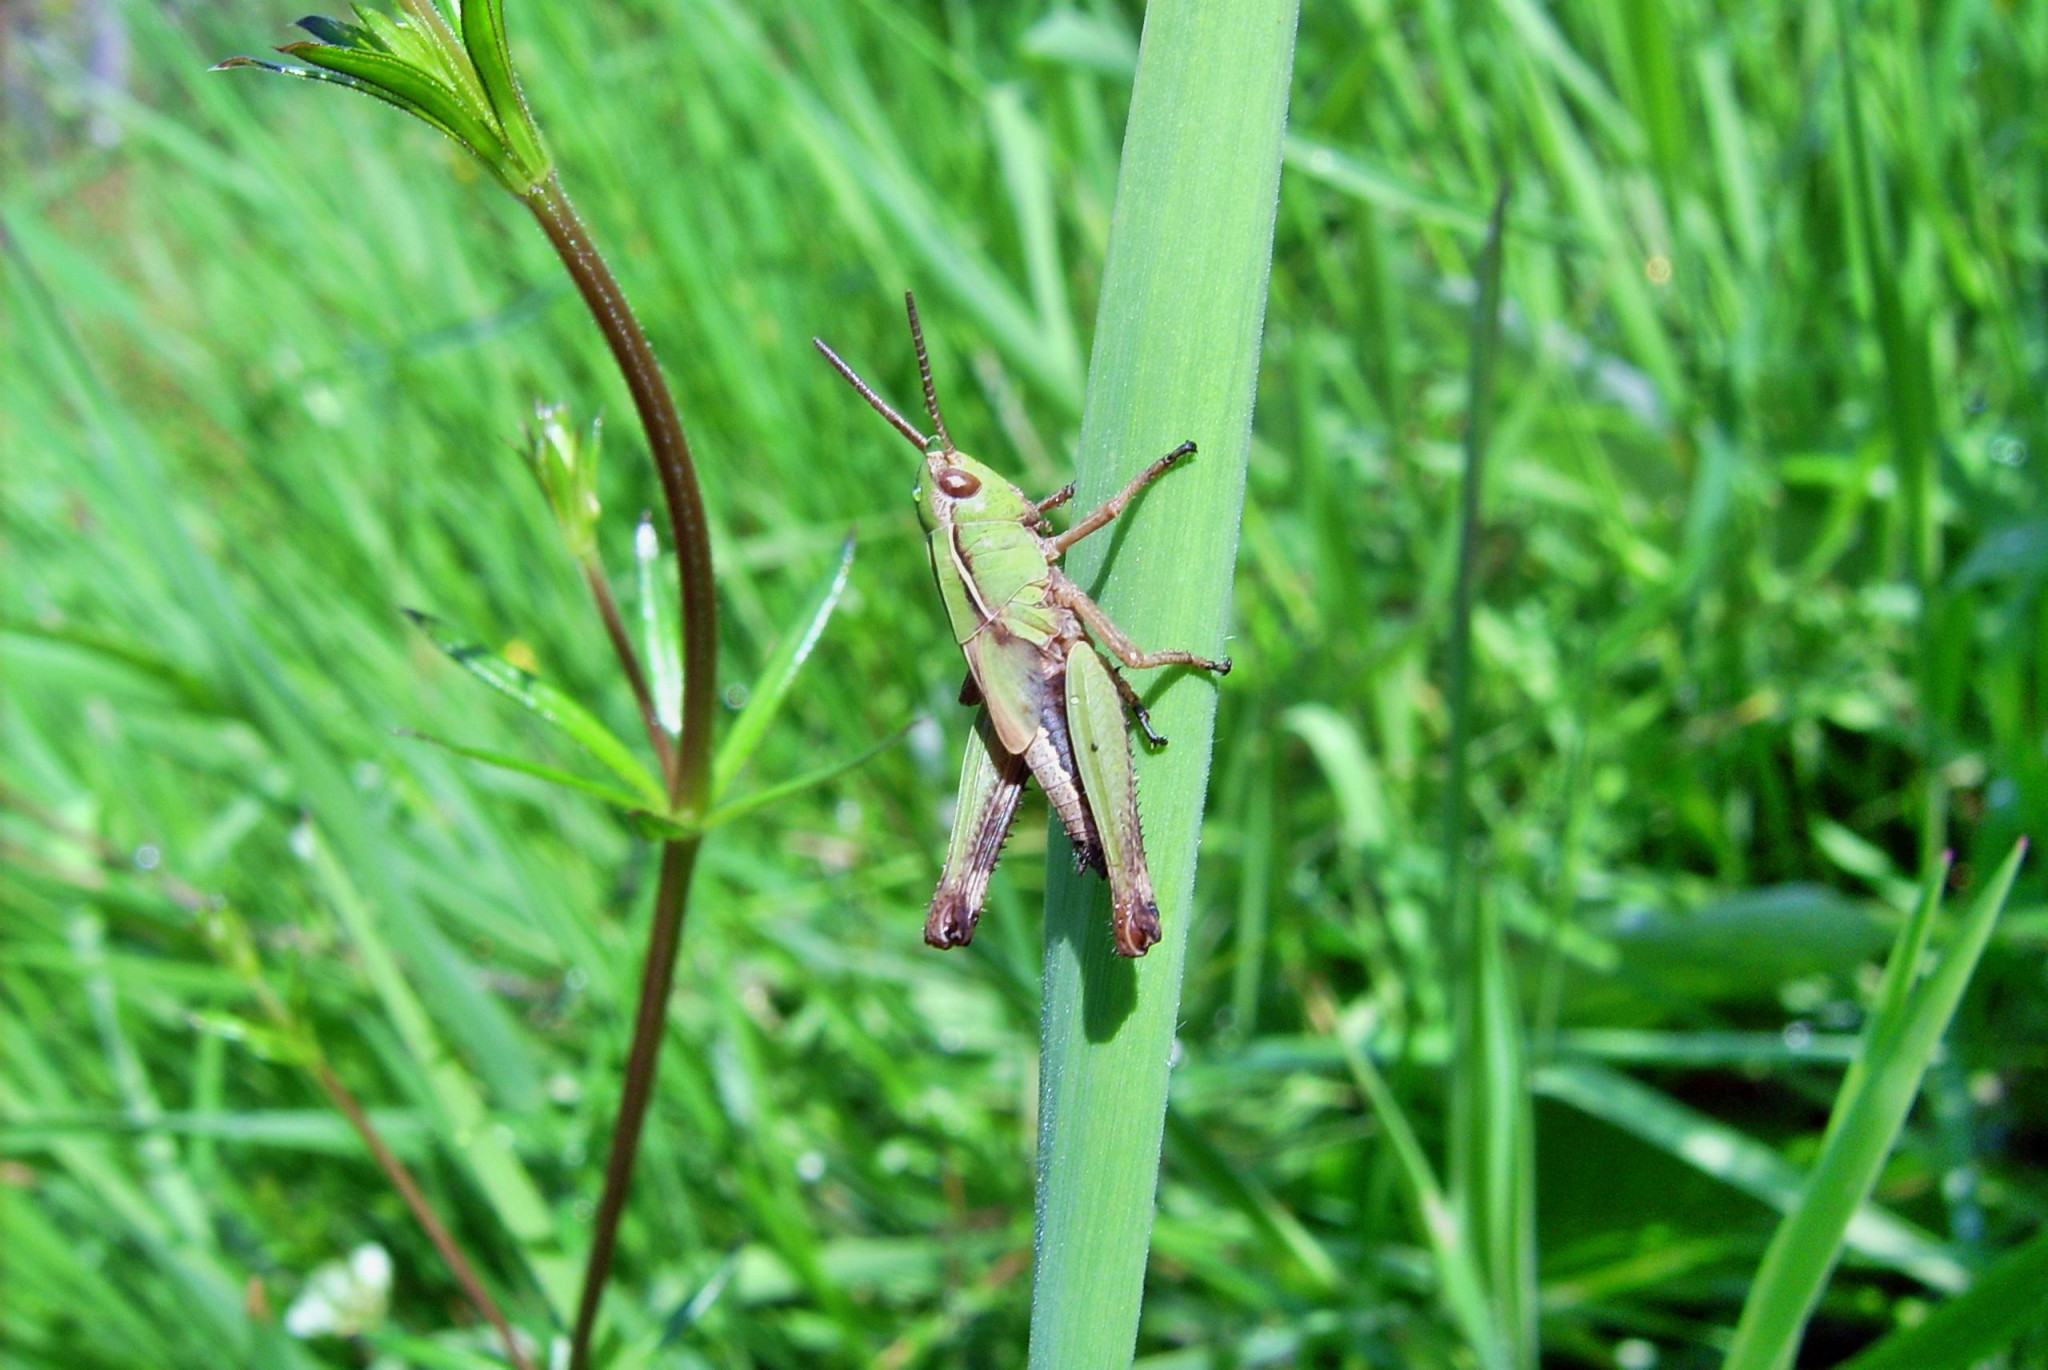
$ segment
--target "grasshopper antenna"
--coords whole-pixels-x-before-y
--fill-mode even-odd
[[[927,411],[935,427],[937,436],[947,453],[955,450],[941,416],[925,344],[913,294],[906,290],[906,308],[926,402]]]
[[[847,382],[879,413],[922,452],[928,448],[929,440],[895,410],[878,396],[822,339],[814,337],[813,344]]]

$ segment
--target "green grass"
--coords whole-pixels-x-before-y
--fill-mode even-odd
[[[1198,869],[1167,921],[1186,942],[1158,1194],[1136,1343],[1140,1365],[1473,1365],[1503,1280],[1528,1278],[1545,1366],[1719,1366],[1779,1228],[1845,1253],[1807,1323],[1801,1365],[2048,1364],[2037,1315],[2048,1023],[2039,989],[2048,884],[2025,864],[1896,1139],[1872,1156],[1827,1127],[1838,1092],[1904,1110],[1895,1068],[1844,1067],[1874,1006],[1917,1002],[1879,967],[1913,912],[1932,848],[1956,853],[1948,907],[1967,911],[2048,805],[2048,544],[2043,86],[2048,18],[2040,5],[1361,3],[1302,15],[1227,645]],[[540,1339],[570,1316],[625,1051],[652,879],[650,841],[593,800],[399,734],[401,729],[610,781],[574,744],[469,678],[398,612],[415,607],[542,674],[629,738],[636,714],[517,441],[536,398],[606,415],[602,548],[628,621],[638,623],[633,523],[657,498],[624,389],[533,225],[447,141],[366,100],[203,69],[284,38],[296,9],[120,2],[129,65],[87,77],[89,6],[49,8],[7,52],[0,615],[0,1360],[33,1368],[502,1363],[425,1236],[201,926],[214,898],[248,923],[266,980],[431,1196],[514,1324]],[[656,1098],[599,1346],[608,1366],[1024,1366],[1031,1334],[1044,821],[1027,809],[973,949],[941,956],[918,942],[966,717],[909,505],[906,455],[807,348],[821,332],[895,398],[915,394],[897,308],[917,288],[957,439],[1034,489],[1110,480],[1100,401],[1111,237],[1138,25],[1121,10],[1019,14],[985,6],[510,3],[510,45],[557,163],[648,326],[692,427],[720,570],[722,731],[728,732],[857,534],[844,596],[737,781],[735,798],[813,773],[929,716],[855,772],[717,828],[704,847]],[[1454,1069],[1462,975],[1439,943],[1471,324],[1487,208],[1511,178],[1495,400],[1472,558],[1465,843],[1494,1043],[1521,1049],[1530,1149],[1536,1257],[1517,1274],[1510,1221],[1464,1230]],[[393,1256],[392,1294],[357,1342],[289,1336],[282,1318],[317,1269],[372,1241]],[[1106,595],[1144,597],[1200,467],[1137,504]],[[1199,681],[1173,688],[1161,725],[1199,759]],[[1141,642],[1192,646],[1204,623],[1137,616]]]

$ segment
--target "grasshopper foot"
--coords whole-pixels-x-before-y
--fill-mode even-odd
[[[980,911],[969,908],[965,899],[943,891],[933,899],[923,934],[928,945],[942,950],[970,944]]]
[[[1138,901],[1114,901],[1112,915],[1112,927],[1115,951],[1120,955],[1133,958],[1141,957],[1161,939],[1161,927],[1156,903],[1149,898]]]
[[[1146,740],[1147,745],[1154,750],[1162,749],[1168,745],[1168,739],[1155,731],[1151,725],[1148,712],[1141,706],[1134,703],[1129,708],[1135,722]]]

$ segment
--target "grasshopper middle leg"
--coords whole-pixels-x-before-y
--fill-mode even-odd
[[[1183,650],[1142,651],[1076,583],[1055,569],[1051,574],[1050,588],[1053,599],[1076,614],[1094,638],[1124,665],[1132,669],[1148,669],[1172,665],[1182,665],[1222,675],[1231,671],[1230,659],[1211,659]]]

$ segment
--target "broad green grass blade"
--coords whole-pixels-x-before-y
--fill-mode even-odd
[[[1247,454],[1297,12],[1289,0],[1207,5],[1169,0],[1148,10],[1128,125],[1082,428],[1077,507],[1091,507],[1152,457],[1189,438],[1202,454],[1128,510],[1117,529],[1081,546],[1069,570],[1140,645],[1214,651],[1225,625]],[[1174,745],[1140,761],[1140,796],[1165,938],[1141,961],[1119,961],[1110,950],[1105,886],[1073,874],[1062,844],[1049,869],[1042,1011],[1039,1170],[1030,1364],[1038,1370],[1127,1366],[1136,1341],[1182,972],[1193,908],[1194,853],[1209,765],[1215,698],[1207,683],[1183,677],[1158,697],[1153,716]],[[1113,551],[1113,576],[1097,587]]]
[[[1990,880],[1930,974],[1892,1015],[1874,1018],[1866,1034],[1865,1069],[1849,1080],[1800,1204],[1784,1219],[1765,1254],[1725,1363],[1726,1370],[1782,1370],[1793,1363],[1808,1320],[1839,1258],[1848,1221],[1874,1184],[2000,914],[2026,848],[2021,841]],[[1901,951],[1910,945],[1915,930],[1911,922],[1901,935]]]

